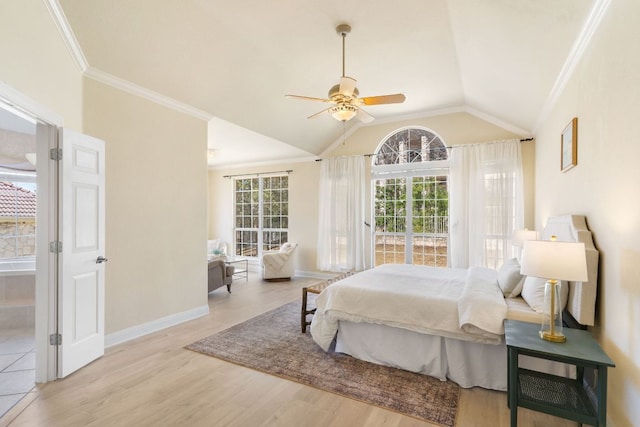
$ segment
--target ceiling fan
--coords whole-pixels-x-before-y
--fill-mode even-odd
[[[375,118],[361,108],[362,105],[375,105],[399,103],[404,102],[406,98],[404,94],[395,94],[358,98],[359,92],[356,86],[356,80],[345,75],[345,41],[346,37],[351,31],[351,26],[344,24],[337,26],[336,31],[342,38],[342,76],[339,84],[335,85],[328,91],[328,99],[294,95],[285,95],[286,97],[298,99],[329,103],[334,105],[308,117],[309,119],[314,118],[327,113],[339,121],[346,122],[356,117],[361,121],[366,123],[371,121]]]

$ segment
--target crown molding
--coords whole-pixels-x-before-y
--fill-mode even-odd
[[[156,92],[135,84],[129,81],[112,75],[92,67],[90,67],[84,72],[85,77],[90,78],[104,84],[121,90],[143,98],[166,107],[192,116],[207,121],[211,120],[214,116],[207,112],[196,108]]]
[[[50,13],[57,28],[76,66],[81,73],[83,73],[87,70],[89,66],[86,59],[63,11],[58,1],[56,0],[44,0],[45,5]]]
[[[198,109],[189,105],[112,75],[97,69],[90,66],[58,1],[59,0],[43,0],[76,66],[83,76],[143,98],[166,107],[203,120],[208,121],[214,117],[212,114]]]
[[[566,60],[555,82],[535,124],[533,134],[538,130],[549,115],[561,96],[578,63],[579,63],[595,32],[606,13],[611,0],[596,0],[596,1],[581,31],[575,41]]]
[[[489,114],[469,106],[465,106],[464,111],[485,121],[500,127],[522,137],[530,137],[533,133],[508,122],[504,121]]]

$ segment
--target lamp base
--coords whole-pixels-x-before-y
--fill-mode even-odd
[[[548,331],[541,331],[543,330],[539,331],[540,338],[551,342],[562,343],[566,342],[566,336],[560,333]]]

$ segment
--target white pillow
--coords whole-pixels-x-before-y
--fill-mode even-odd
[[[518,295],[520,293],[514,294],[514,291],[524,278],[520,272],[520,265],[517,259],[513,258],[505,261],[498,271],[498,275],[497,277],[498,283],[505,297],[512,298]]]
[[[527,276],[524,281],[521,294],[522,297],[535,312],[544,313],[544,294],[546,279],[529,276]],[[568,283],[563,281],[559,283],[560,289],[560,304],[561,310],[564,310],[567,303],[568,295]]]
[[[510,298],[514,298],[520,296],[523,288],[526,277],[526,276],[523,275],[519,283],[518,284],[513,290],[509,297]]]

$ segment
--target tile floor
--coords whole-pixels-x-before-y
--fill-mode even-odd
[[[35,386],[35,333],[33,329],[28,328],[26,329],[16,329],[0,330],[0,418],[4,414],[23,398]]]

